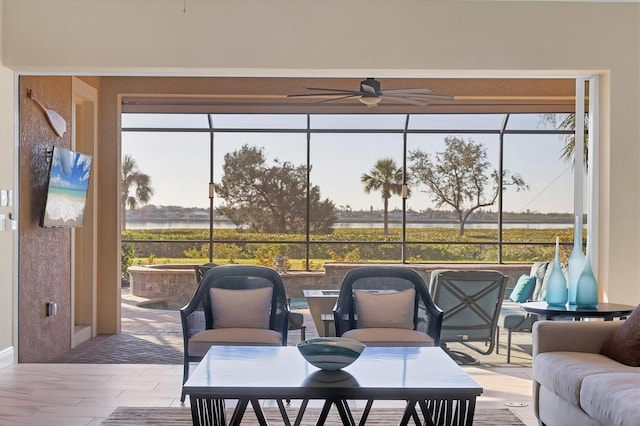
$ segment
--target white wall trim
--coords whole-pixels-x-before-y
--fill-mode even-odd
[[[8,348],[1,350],[0,351],[0,369],[15,364],[15,359],[14,348],[12,347],[8,347]]]
[[[589,187],[587,236],[595,239],[589,248],[589,253],[593,271],[596,277],[599,277],[598,273],[599,259],[599,234],[600,222],[599,215],[600,199],[599,194],[600,188],[599,184],[600,180],[599,170],[600,166],[600,77],[596,75],[589,78],[589,117],[588,162],[589,166],[587,179]]]

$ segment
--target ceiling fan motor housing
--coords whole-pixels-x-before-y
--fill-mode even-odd
[[[378,97],[380,93],[380,82],[373,78],[368,78],[360,82],[360,91],[362,96],[369,97]]]

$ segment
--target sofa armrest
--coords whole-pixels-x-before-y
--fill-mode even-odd
[[[533,326],[533,357],[540,353],[561,351],[595,353],[599,353],[602,345],[607,339],[624,321],[585,321],[581,322],[567,321],[537,321]]]

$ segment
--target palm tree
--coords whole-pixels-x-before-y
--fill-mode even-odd
[[[122,162],[121,191],[121,229],[126,230],[126,219],[125,215],[127,206],[131,210],[135,209],[138,205],[148,203],[154,193],[154,189],[150,185],[150,176],[139,171],[135,159],[129,155],[124,155]]]
[[[568,130],[573,131],[575,128],[576,118],[575,113],[569,113],[559,124],[556,120],[556,114],[542,114],[543,121],[550,123],[560,130]],[[562,138],[564,145],[561,151],[561,159],[570,162],[575,166],[574,150],[575,152],[575,134],[564,134]],[[585,135],[584,146],[584,164],[585,170],[588,170],[588,135]],[[585,130],[588,126],[588,115],[585,118]]]
[[[403,169],[397,166],[394,160],[390,158],[385,158],[377,161],[370,173],[361,175],[361,181],[364,185],[364,189],[367,194],[373,191],[380,191],[383,199],[384,211],[384,216],[383,220],[384,226],[384,236],[388,235],[388,200],[393,194],[402,195],[402,189]]]

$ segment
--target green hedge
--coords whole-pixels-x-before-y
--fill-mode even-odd
[[[407,259],[411,262],[453,262],[496,263],[498,259],[498,234],[496,229],[467,229],[465,236],[458,236],[458,229],[442,228],[411,229],[407,230]],[[312,235],[309,257],[316,260],[361,262],[366,261],[400,262],[402,252],[401,231],[393,228],[386,237],[381,229],[373,228],[343,229],[322,236]],[[251,259],[266,265],[274,253],[280,253],[291,259],[306,259],[305,235],[296,234],[260,234],[227,229],[214,231],[214,239],[229,241],[213,243],[214,259],[223,259],[231,262]],[[156,240],[130,242],[138,258],[147,258],[152,262],[154,258],[182,259],[189,258],[199,261],[209,257],[208,230],[178,229],[164,230],[127,230],[122,233],[123,242],[130,240]],[[555,250],[555,237],[559,236],[562,243],[561,258],[565,262],[570,254],[573,235],[572,228],[558,229],[522,229],[504,229],[503,237],[503,263],[528,263],[553,258]]]

